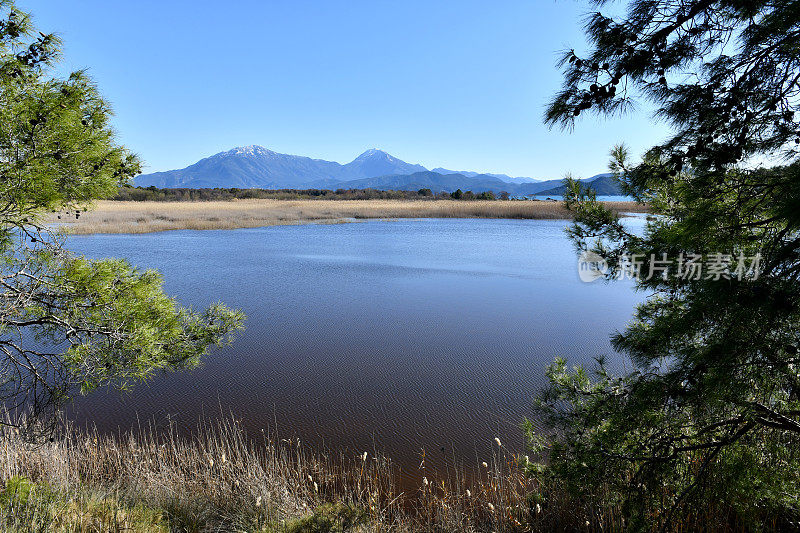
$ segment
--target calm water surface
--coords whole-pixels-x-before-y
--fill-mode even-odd
[[[165,289],[185,305],[203,307],[217,300],[242,309],[248,315],[245,331],[230,348],[212,353],[200,370],[162,375],[129,393],[99,391],[75,403],[71,415],[80,423],[93,422],[106,432],[132,428],[140,420],[165,425],[170,418],[183,428],[194,428],[199,419],[232,414],[252,431],[267,430],[284,438],[297,437],[311,445],[359,452],[368,450],[384,452],[413,477],[425,449],[428,467],[473,466],[488,458],[496,436],[513,452],[522,452],[521,420],[531,414],[532,399],[544,382],[544,368],[558,355],[578,364],[603,354],[622,364],[609,345],[609,334],[625,325],[641,296],[624,284],[582,283],[578,280],[575,253],[564,233],[567,221],[458,220],[405,220],[333,225],[289,226],[217,231],[177,231],[140,235],[71,236],[69,247],[90,257],[125,257],[138,266],[159,269],[165,278]]]

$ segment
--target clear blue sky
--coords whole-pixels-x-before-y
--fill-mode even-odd
[[[280,152],[348,162],[367,148],[379,148],[409,162],[427,166],[557,179],[567,172],[583,177],[606,170],[610,145],[625,140],[637,154],[666,136],[665,126],[654,123],[643,105],[638,114],[611,120],[586,117],[572,133],[546,129],[541,119],[545,104],[561,82],[555,66],[557,52],[572,46],[579,50],[585,45],[580,26],[589,3],[572,0],[483,0],[401,1],[363,0],[201,1],[18,0],[19,7],[33,13],[40,29],[59,32],[65,42],[64,68],[87,68],[115,109],[115,124],[122,142],[143,157],[149,171],[181,168],[205,156],[240,145],[259,144]]]

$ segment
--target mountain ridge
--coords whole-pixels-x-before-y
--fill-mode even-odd
[[[482,175],[490,176],[498,178],[508,183],[527,183],[545,181],[543,180],[527,177],[513,177],[506,174],[486,173],[482,173],[471,171],[459,171],[449,170],[441,167],[437,167],[430,170],[444,175],[449,174],[461,174],[470,177]]]
[[[492,175],[480,174],[472,177],[461,174],[441,174],[431,171],[427,171],[406,175],[387,175],[342,182],[337,182],[337,187],[344,189],[411,190],[430,189],[434,192],[453,192],[458,189],[465,191],[470,190],[475,193],[486,192],[500,193],[506,192],[513,196],[553,196],[562,195],[565,190],[562,179],[525,183],[507,183]],[[599,174],[580,181],[588,187],[594,189],[600,195],[619,195],[620,191],[609,174]]]
[[[376,148],[368,149],[347,164],[301,156],[279,153],[258,145],[236,147],[207,157],[185,168],[139,175],[134,180],[135,185],[165,188],[230,188],[291,189],[312,188],[327,189],[350,188],[354,189],[365,188],[408,190],[428,188],[435,192],[452,192],[458,189],[480,192],[489,191],[496,193],[505,192],[518,196],[538,194],[541,190],[550,195],[561,194],[555,191],[562,186],[561,180],[536,180],[532,178],[514,178],[504,174],[479,173],[468,171],[454,172],[440,167],[430,170],[419,164],[408,163]],[[609,190],[608,184],[603,182],[604,190]]]

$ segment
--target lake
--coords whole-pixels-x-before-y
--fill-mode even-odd
[[[568,221],[426,219],[209,231],[176,231],[138,235],[70,236],[67,247],[91,257],[125,257],[138,266],[161,270],[167,291],[184,304],[201,307],[218,300],[247,313],[246,329],[229,348],[211,354],[199,370],[162,375],[128,393],[98,391],[75,402],[70,415],[81,424],[92,422],[105,432],[128,429],[145,420],[165,427],[170,419],[186,430],[195,427],[199,419],[233,415],[254,433],[264,429],[282,438],[295,437],[315,447],[387,453],[410,477],[416,473],[424,449],[428,468],[472,467],[489,458],[495,436],[514,452],[523,452],[522,417],[531,416],[533,397],[545,383],[544,368],[558,355],[578,364],[606,354],[619,366],[624,362],[610,349],[609,334],[625,325],[641,296],[627,284],[582,283],[578,278],[576,254],[564,233]]]

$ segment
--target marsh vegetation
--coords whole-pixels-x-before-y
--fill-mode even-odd
[[[431,200],[403,200],[385,199],[329,201],[325,200],[313,200],[241,199],[243,200],[188,202],[135,201],[100,201],[93,210],[83,213],[77,218],[71,213],[51,214],[45,221],[49,223],[61,223],[73,234],[106,233],[144,233],[180,229],[227,229],[311,223],[338,223],[364,219],[439,218],[540,219],[569,219],[573,216],[560,202],[532,201]],[[607,206],[616,212],[647,212],[646,206],[633,202],[606,202]]]
[[[623,530],[626,524],[621,509],[602,492],[575,499],[557,480],[533,472],[527,458],[509,452],[498,439],[494,444],[494,453],[483,461],[481,475],[470,480],[456,470],[443,477],[426,477],[414,488],[400,489],[392,462],[368,451],[348,454],[340,451],[328,454],[308,448],[297,439],[283,440],[265,433],[249,436],[233,419],[199,425],[189,439],[143,427],[124,436],[66,430],[44,445],[30,445],[13,431],[0,432],[0,475],[5,483],[0,494],[0,525],[4,530],[76,532],[123,531],[165,532],[169,531],[342,532],[480,531],[535,532],[594,530]],[[743,524],[724,502],[701,513],[682,515],[670,531],[696,530],[714,524],[721,530],[738,530]]]

